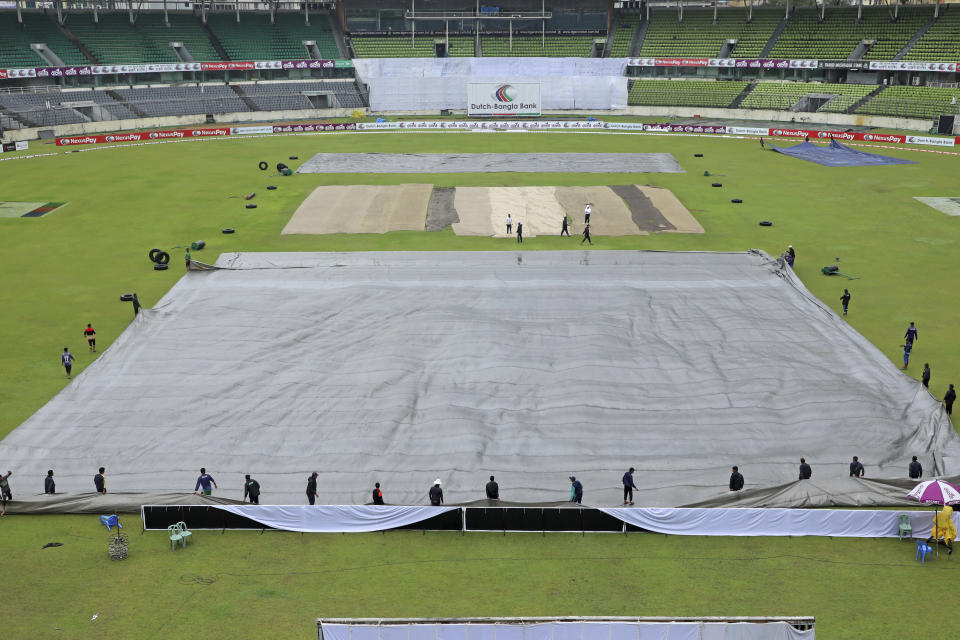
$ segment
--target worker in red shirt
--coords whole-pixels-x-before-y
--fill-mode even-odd
[[[87,340],[89,349],[92,352],[96,352],[95,337],[96,332],[88,322],[88,326],[84,329],[83,333]]]

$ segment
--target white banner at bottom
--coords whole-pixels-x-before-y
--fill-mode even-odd
[[[934,509],[923,511],[753,508],[601,508],[599,510],[629,524],[653,532],[676,535],[719,536],[822,536],[871,538],[898,537],[900,514],[906,514],[910,517],[913,537],[929,537],[933,522]]]
[[[220,509],[252,520],[271,528],[288,531],[341,533],[382,531],[417,523],[457,508],[455,507],[352,505],[320,505],[316,506],[294,505],[262,506],[258,505],[209,505],[213,508]]]

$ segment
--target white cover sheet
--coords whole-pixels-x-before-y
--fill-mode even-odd
[[[302,532],[334,532],[341,533],[381,531],[416,523],[456,508],[454,507],[412,506],[388,506],[318,505],[314,506],[292,505],[266,506],[252,505],[211,505],[216,508],[249,518],[269,527],[282,530]]]
[[[630,524],[653,532],[677,535],[722,536],[822,536],[871,538],[898,537],[898,515],[905,513],[910,514],[914,537],[928,537],[934,510],[920,511],[842,510],[836,509],[724,508],[602,508],[599,510]]]

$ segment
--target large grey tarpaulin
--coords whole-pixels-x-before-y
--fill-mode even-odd
[[[670,153],[475,153],[450,154],[318,153],[297,169],[298,173],[429,173],[541,172],[564,173],[680,173],[686,172]]]
[[[304,503],[307,475],[319,472],[319,503],[363,504],[378,480],[388,504],[425,504],[428,487],[439,477],[448,503],[480,499],[488,476],[496,474],[503,499],[533,502],[562,501],[568,497],[571,474],[584,482],[584,504],[610,506],[621,504],[621,475],[636,466],[637,506],[678,506],[725,495],[731,465],[739,465],[749,489],[775,487],[796,479],[799,456],[813,464],[815,481],[846,477],[850,456],[859,454],[870,478],[902,478],[911,455],[919,455],[927,475],[960,473],[960,440],[938,401],[763,253],[566,252],[289,253],[221,255],[216,271],[188,272],[153,309],[145,309],[111,347],[51,401],[0,443],[0,465],[15,470],[14,493],[39,490],[47,469],[54,468],[62,492],[90,492],[97,467],[106,466],[108,491],[191,491],[203,465],[221,486],[215,495],[239,500],[244,472],[261,483],[264,504]]]

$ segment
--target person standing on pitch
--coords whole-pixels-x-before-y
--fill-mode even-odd
[[[212,495],[212,487],[218,488],[218,487],[212,476],[207,473],[205,468],[200,468],[200,475],[197,480],[194,491],[196,494],[202,487],[202,495]]]
[[[191,261],[191,257],[190,248],[189,246],[185,248],[185,266],[188,271],[190,269]]]
[[[585,207],[584,214],[584,224],[587,225],[590,223],[590,219],[592,212],[592,203],[587,203]]]
[[[852,461],[849,466],[850,476],[859,478],[865,476],[865,470],[863,465],[859,461],[857,456],[853,456]]]
[[[13,472],[8,470],[6,475],[0,475],[0,516],[6,515],[6,505],[8,501],[12,501],[12,494],[8,483],[8,479]]]
[[[55,489],[56,487],[54,479],[54,470],[48,470],[48,473],[44,480],[45,494],[54,494],[56,493]]]
[[[592,241],[591,237],[589,224],[585,226],[583,232],[583,237],[580,244],[581,246],[584,242],[588,242],[592,246]]]
[[[376,482],[374,488],[372,492],[372,500],[374,505],[384,505],[383,495],[380,487],[380,483]]]
[[[508,213],[505,221],[506,225],[506,235],[512,235],[512,231],[513,221],[511,214]]]
[[[929,384],[931,376],[931,372],[930,368],[929,363],[925,363],[924,368],[922,374],[922,384],[927,388],[929,388]]]
[[[843,294],[840,299],[841,300],[843,312],[842,315],[845,316],[847,315],[848,308],[851,297],[849,290],[845,288]]]
[[[562,220],[562,227],[560,236],[561,235],[562,237],[565,233],[567,237],[570,237],[568,226],[568,217],[565,213]]]
[[[92,352],[96,352],[95,337],[96,332],[88,322],[88,326],[84,329],[83,333],[88,343],[89,350]]]
[[[65,347],[62,354],[61,359],[62,363],[65,368],[67,379],[71,378],[72,363],[74,359],[73,355],[69,351],[67,347]]]
[[[100,467],[97,474],[93,478],[95,484],[96,492],[100,494],[106,494],[105,479],[105,467]]]
[[[900,345],[903,347],[903,360],[904,364],[902,368],[904,370],[908,369],[909,360],[911,353],[913,344],[911,341],[907,341],[904,345]]]
[[[905,334],[905,340],[908,344],[912,344],[915,340],[918,340],[918,331],[915,326],[914,322],[910,322],[910,324]]]
[[[635,470],[632,466],[626,471],[622,478],[623,490],[623,504],[628,505],[633,505],[633,490],[638,488],[635,486],[633,474]]]
[[[952,408],[956,398],[956,394],[953,384],[949,384],[949,388],[945,395],[943,400],[945,405],[945,410],[948,416],[952,416]]]
[[[306,494],[310,505],[314,505],[317,497],[318,499],[317,486],[317,481],[318,473],[314,471],[308,478],[306,490]]]
[[[734,492],[742,490],[744,486],[744,479],[743,475],[739,473],[737,466],[733,466],[732,471],[729,482],[729,490]]]
[[[439,478],[435,480],[434,485],[430,488],[428,493],[430,502],[432,506],[439,506],[443,504],[443,493],[441,487],[441,482]]]
[[[522,243],[523,241],[523,226],[522,222],[517,221],[517,243]]]
[[[922,465],[918,460],[917,456],[913,456],[908,468],[908,474],[911,479],[918,480],[922,477]]]
[[[799,475],[800,480],[812,478],[812,470],[809,464],[806,463],[804,458],[800,458]]]
[[[492,500],[499,500],[499,484],[495,481],[495,477],[491,475],[488,482],[485,487],[486,497]]]
[[[583,490],[583,486],[581,482],[577,480],[575,476],[570,476],[569,479],[571,483],[570,501],[578,504],[582,504]]]
[[[243,497],[243,502],[245,502],[249,496],[250,503],[259,505],[260,485],[256,480],[251,478],[250,474],[246,474],[245,477]]]

